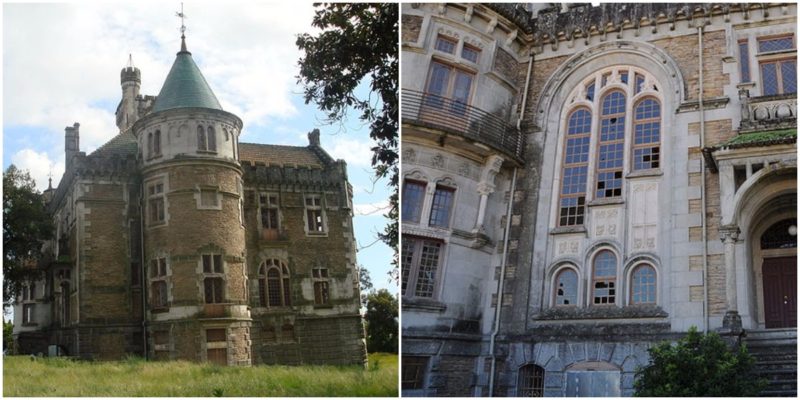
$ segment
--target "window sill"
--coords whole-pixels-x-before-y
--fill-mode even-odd
[[[427,298],[409,297],[403,297],[402,302],[403,310],[411,310],[423,312],[441,313],[445,311],[447,307],[446,304],[439,301]]]
[[[757,53],[756,56],[757,58],[773,56],[778,55],[792,55],[797,52],[797,48],[793,49],[779,50],[774,51],[764,52]]]
[[[24,327],[34,327],[38,326],[38,323],[32,322],[23,322],[22,325]]]
[[[571,226],[555,227],[550,230],[549,234],[554,235],[564,234],[581,233],[586,233],[587,231],[585,225],[580,225],[578,226]]]
[[[331,304],[315,304],[314,307],[314,309],[332,309],[335,307]]]
[[[630,179],[631,178],[649,177],[662,176],[663,172],[659,169],[650,169],[648,170],[642,170],[631,172],[626,175],[626,178]]]
[[[160,221],[162,222],[152,223],[147,225],[147,228],[153,228],[165,226],[167,225],[166,221]]]
[[[309,237],[326,237],[328,236],[328,232],[306,232],[306,236]]]
[[[159,307],[157,308],[151,308],[150,311],[152,313],[164,313],[169,312],[169,307]]]
[[[608,319],[625,319],[648,318],[665,318],[670,315],[657,305],[632,305],[621,307],[614,305],[593,305],[588,307],[568,306],[555,306],[543,311],[533,319],[540,320],[559,320]]]
[[[587,203],[587,206],[591,207],[594,206],[613,205],[620,204],[624,204],[624,199],[621,197],[613,197],[609,198],[605,198],[595,199]]]
[[[217,151],[206,150],[202,150],[198,149],[197,152],[199,154],[203,154],[216,155],[217,153]]]

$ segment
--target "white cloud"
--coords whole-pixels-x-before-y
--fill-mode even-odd
[[[35,180],[38,191],[45,190],[48,186],[48,178],[51,173],[54,181],[53,185],[57,184],[65,169],[63,162],[53,162],[46,153],[40,153],[30,149],[23,149],[14,154],[11,158],[12,163],[20,170],[28,170],[31,176]]]
[[[127,64],[128,53],[133,53],[134,64],[142,71],[142,94],[157,95],[180,45],[179,21],[174,15],[174,4],[149,2],[123,3],[114,2],[83,4],[4,4],[4,63],[4,125],[44,126],[50,132],[63,134],[63,127],[76,121],[82,124],[82,150],[98,146],[116,133],[113,114],[120,97],[119,70]],[[269,118],[294,116],[298,112],[290,99],[301,90],[296,86],[297,62],[301,54],[295,44],[295,35],[312,30],[310,24],[314,12],[311,3],[192,2],[187,5],[187,45],[224,108],[239,115],[247,126],[265,124]]]
[[[326,136],[322,138],[322,145],[331,155],[334,159],[344,159],[348,164],[348,166],[353,166],[370,167],[373,155],[371,148],[374,145],[372,141],[366,138],[359,140],[346,134],[331,136]],[[331,137],[334,143],[326,145],[325,140],[331,141]]]

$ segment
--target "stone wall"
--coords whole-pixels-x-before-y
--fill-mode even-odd
[[[342,316],[318,318],[310,317],[290,317],[278,315],[265,315],[254,320],[252,333],[254,363],[265,364],[363,364],[366,359],[366,348],[363,340],[364,330],[360,315]]]

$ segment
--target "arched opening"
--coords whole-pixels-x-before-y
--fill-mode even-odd
[[[796,256],[797,240],[797,216],[790,218],[785,218],[771,224],[758,238],[758,243],[753,243],[759,253],[761,276],[761,296],[763,303],[763,317],[764,327],[768,329],[777,328],[791,328],[797,326],[797,260]]]
[[[545,370],[540,366],[533,364],[528,364],[523,366],[519,370],[518,376],[517,397],[543,397],[544,393],[544,380]]]

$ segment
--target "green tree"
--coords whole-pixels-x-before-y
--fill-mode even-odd
[[[295,43],[305,53],[299,61],[300,71],[297,82],[304,85],[305,103],[315,102],[326,115],[328,123],[345,120],[348,111],[352,109],[360,113],[359,120],[369,124],[370,136],[374,141],[372,163],[377,178],[389,177],[389,186],[393,189],[388,212],[384,216],[391,221],[378,236],[394,250],[394,265],[397,266],[398,220],[398,48],[399,5],[390,3],[317,3],[312,25],[322,30],[318,35],[300,34]],[[355,90],[367,78],[370,83],[368,95],[359,97]]]
[[[35,183],[27,171],[22,171],[12,164],[3,172],[3,248],[4,252],[3,271],[4,307],[9,306],[25,281],[37,279],[39,271],[34,267],[41,254],[41,249],[44,242],[52,238],[53,231],[52,220],[46,211],[42,195],[35,188]]]
[[[373,286],[369,272],[364,266],[359,265],[359,278],[361,298],[361,303],[362,307],[366,307],[368,294],[373,288]]]
[[[4,352],[10,353],[13,347],[13,335],[12,337],[13,329],[13,322],[4,320],[3,323],[3,348]]]
[[[381,290],[371,292],[367,297],[367,311],[365,317],[367,325],[367,346],[368,352],[380,352],[397,353],[398,349],[398,301],[396,297],[386,289],[379,289]]]
[[[732,351],[717,333],[700,334],[695,327],[691,327],[687,335],[673,344],[667,341],[661,343],[649,349],[651,364],[637,371],[634,385],[636,397],[730,397],[755,396],[766,386],[766,380],[758,379],[753,370],[754,361],[742,344]]]

